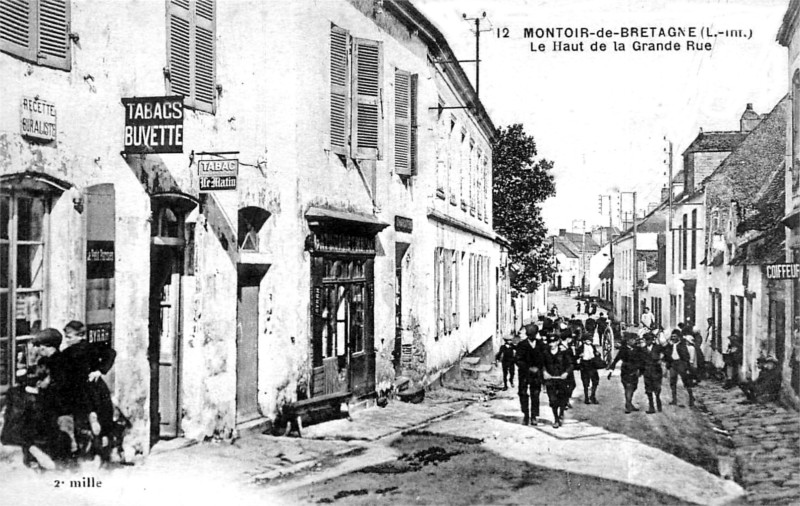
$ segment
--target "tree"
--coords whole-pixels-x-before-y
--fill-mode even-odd
[[[554,178],[550,171],[554,163],[545,159],[534,160],[537,154],[535,139],[526,134],[521,124],[515,124],[499,129],[493,148],[493,217],[495,230],[511,242],[509,259],[515,274],[512,278],[512,288],[524,292],[531,292],[543,281],[551,278],[554,270],[550,248],[546,240],[547,230],[541,215],[541,204],[556,193]]]

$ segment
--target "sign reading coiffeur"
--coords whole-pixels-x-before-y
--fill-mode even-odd
[[[22,136],[37,140],[49,142],[56,140],[56,108],[54,104],[41,100],[37,98],[23,97],[21,103],[20,126]]]
[[[183,121],[184,117],[183,96],[169,96],[167,97],[145,97],[123,98],[122,102],[125,108],[124,153],[181,153],[183,149]]]
[[[767,279],[791,279],[800,278],[800,264],[795,263],[783,264],[766,265],[766,275]]]

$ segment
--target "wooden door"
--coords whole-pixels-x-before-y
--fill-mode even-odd
[[[258,389],[258,318],[259,284],[251,285],[244,285],[240,284],[238,288],[237,309],[237,423],[247,422],[259,416],[257,399]]]
[[[182,255],[180,249],[162,246],[152,246],[151,251],[151,280],[149,328],[150,336],[149,355],[151,374],[151,444],[161,438],[171,438],[178,436],[179,408],[179,377],[181,322],[181,273]]]

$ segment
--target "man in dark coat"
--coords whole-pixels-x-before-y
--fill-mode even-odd
[[[677,398],[677,382],[679,377],[687,391],[690,407],[694,406],[694,398],[692,389],[694,385],[694,378],[698,366],[703,360],[701,352],[695,345],[694,337],[691,332],[685,332],[674,330],[671,335],[670,341],[665,354],[665,358],[669,372],[669,379],[672,396],[670,405],[678,405]]]
[[[508,389],[509,380],[512,387],[514,386],[514,374],[515,352],[515,347],[510,337],[506,337],[498,352],[495,357],[495,362],[500,361],[502,365],[504,388],[503,386],[503,391]]]
[[[526,339],[517,345],[516,356],[518,371],[518,393],[520,401],[520,406],[523,413],[523,425],[536,425],[539,414],[539,398],[542,382],[542,374],[544,347],[541,340],[536,338],[539,332],[537,325],[530,324],[525,327]]]
[[[655,335],[649,332],[644,335],[645,345],[643,352],[643,371],[645,390],[649,403],[649,407],[646,413],[651,414],[655,413],[654,397],[658,412],[662,412],[662,405],[660,397],[663,374],[661,363],[663,356],[663,350],[662,346],[655,342]]]
[[[543,377],[546,387],[550,406],[554,416],[553,428],[561,427],[564,414],[569,398],[568,376],[573,375],[573,359],[561,345],[559,335],[555,333],[548,336],[548,349],[543,355]]]

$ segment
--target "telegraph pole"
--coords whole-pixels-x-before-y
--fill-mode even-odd
[[[475,86],[476,96],[479,96],[480,72],[480,33],[483,32],[491,31],[491,28],[481,30],[480,26],[482,20],[486,20],[486,12],[483,12],[479,17],[477,16],[473,18],[468,18],[466,13],[462,14],[463,19],[467,21],[474,21],[475,41],[476,45],[474,62],[476,66]],[[459,63],[473,62],[473,60],[458,60]]]
[[[633,262],[634,266],[633,279],[633,324],[638,324],[638,286],[638,268],[637,245],[637,224],[636,193],[634,190],[633,195]]]

